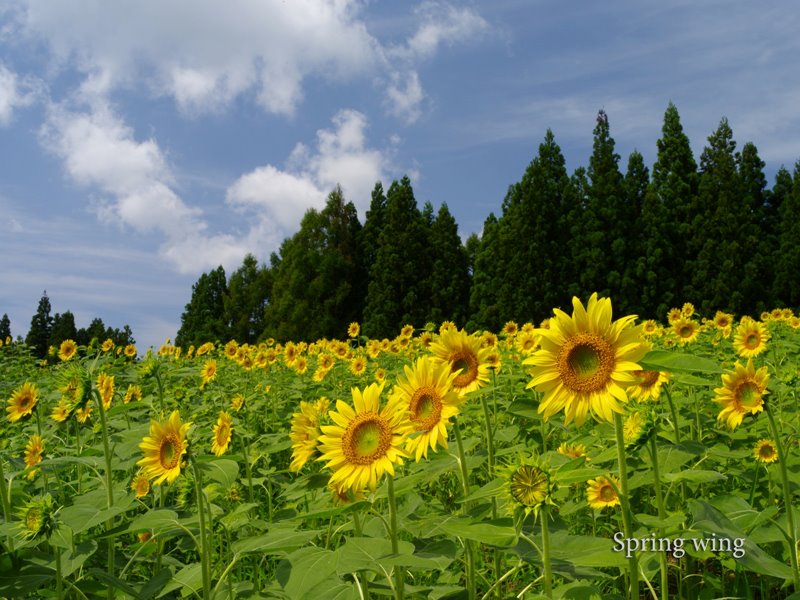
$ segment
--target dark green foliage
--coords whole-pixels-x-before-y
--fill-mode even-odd
[[[4,313],[0,321],[0,339],[4,344],[6,339],[7,338],[11,337],[10,322],[8,315]]]
[[[622,269],[623,276],[620,289],[621,297],[625,300],[620,308],[626,308],[628,312],[642,315],[646,311],[641,279],[639,262],[646,253],[646,240],[643,236],[643,221],[642,214],[649,185],[649,172],[644,163],[643,155],[635,150],[629,156],[627,171],[623,182],[624,198],[624,207],[630,214],[631,219],[626,225],[626,252]]]
[[[369,264],[369,282],[363,319],[363,327],[365,334],[375,337],[394,336],[404,324],[409,323],[421,327],[426,321],[430,304],[430,291],[426,285],[426,274],[430,273],[432,262],[428,247],[428,233],[425,220],[418,208],[409,178],[405,176],[400,182],[394,181],[387,192],[383,224],[378,237],[374,263]]]
[[[45,358],[48,352],[50,336],[53,322],[53,318],[51,315],[51,305],[45,290],[39,302],[37,310],[31,320],[31,325],[28,333],[25,339],[26,344],[30,347],[34,355],[39,358]]]
[[[272,275],[266,267],[259,267],[256,258],[251,254],[246,254],[242,266],[231,274],[227,286],[227,293],[223,295],[224,317],[229,329],[228,334],[231,338],[241,343],[255,343],[265,327],[265,309],[269,299],[272,282]],[[210,337],[205,339],[210,342]]]
[[[445,320],[450,320],[461,326],[465,324],[468,314],[469,290],[470,284],[468,259],[467,252],[458,234],[458,227],[446,204],[442,204],[436,216],[430,224],[429,235],[429,251],[433,261],[427,286],[430,291],[429,310],[425,322],[430,321],[438,324]],[[426,204],[426,209],[431,205]]]
[[[468,323],[468,329],[475,329],[483,327],[497,331],[502,324],[502,320],[505,314],[499,300],[498,290],[495,284],[496,265],[499,259],[499,223],[494,214],[490,213],[484,224],[480,243],[475,253],[470,300],[471,319]]]
[[[312,340],[324,337],[344,337],[349,323],[360,320],[363,304],[365,276],[360,249],[361,227],[354,204],[345,201],[341,189],[337,187],[328,197],[325,208],[320,212],[310,209],[303,218],[300,229],[293,237],[285,240],[280,249],[280,256],[272,255],[272,267],[273,277],[271,298],[266,310],[263,337],[271,336],[280,340]]]
[[[177,334],[175,342],[178,346],[187,347],[192,344],[197,345],[210,341],[227,341],[231,336],[225,314],[225,300],[228,290],[224,268],[220,266],[208,273],[204,273],[193,286],[191,298],[181,317],[181,326]]]
[[[62,314],[58,313],[54,316],[49,345],[59,348],[62,342],[69,339],[77,342],[77,330],[74,317],[71,311],[67,311]]]
[[[797,307],[800,303],[800,160],[795,165],[792,190],[788,193],[784,190],[780,190],[784,195],[779,208],[778,248],[776,254],[775,281],[774,286],[777,303],[784,306]],[[781,185],[785,186],[786,182],[782,180]]]

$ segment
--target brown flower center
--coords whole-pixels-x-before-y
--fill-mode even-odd
[[[616,500],[616,492],[613,487],[609,484],[604,484],[600,489],[598,494],[601,500],[605,502],[610,502]]]
[[[607,341],[601,337],[590,333],[578,333],[566,341],[558,355],[558,367],[560,376],[564,385],[573,392],[594,392],[604,389],[609,381],[615,365],[615,354],[613,349]]]
[[[755,382],[748,380],[741,383],[735,390],[735,397],[743,408],[749,409],[759,405],[761,401],[761,391]]]
[[[159,452],[159,461],[163,469],[168,470],[174,469],[178,465],[183,447],[179,437],[173,433],[166,435],[161,444]]]
[[[759,337],[754,333],[749,333],[746,338],[744,344],[747,348],[751,350],[757,348],[759,344]]]
[[[442,403],[441,399],[435,388],[431,386],[423,386],[415,391],[409,403],[409,409],[411,413],[411,419],[414,423],[416,427],[416,431],[429,431],[435,427],[441,419]]]
[[[387,422],[378,414],[374,412],[367,412],[356,416],[346,429],[342,437],[343,452],[349,463],[360,465],[370,465],[376,460],[385,456],[391,445],[392,439],[392,432]]]
[[[467,350],[461,350],[450,355],[450,361],[452,365],[451,372],[460,372],[453,381],[453,387],[457,389],[465,388],[478,377],[478,361],[476,356],[471,352]]]
[[[655,385],[658,380],[659,375],[659,371],[652,371],[638,370],[633,372],[635,376],[641,379],[641,382],[638,384],[640,388],[644,389],[648,389]]]

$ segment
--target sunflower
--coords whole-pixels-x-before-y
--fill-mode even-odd
[[[359,377],[363,375],[366,370],[367,365],[367,361],[365,357],[361,356],[357,356],[351,360],[350,365],[350,369],[351,373]]]
[[[56,405],[52,409],[50,417],[55,421],[60,423],[66,421],[69,417],[71,413],[71,407],[69,403],[62,397]]]
[[[733,315],[726,313],[722,311],[717,311],[714,317],[713,321],[715,326],[720,329],[724,329],[732,324],[733,320]]]
[[[125,394],[123,398],[123,403],[128,404],[132,400],[141,400],[142,396],[142,391],[140,386],[138,385],[129,384]]]
[[[653,320],[647,320],[643,322],[642,333],[643,335],[648,336],[655,335],[658,331],[659,328],[657,323]]]
[[[620,505],[620,499],[617,491],[620,487],[619,480],[612,476],[607,477],[600,476],[587,482],[587,499],[590,507],[594,509],[601,509]]]
[[[597,418],[611,422],[614,413],[623,413],[622,404],[629,400],[625,388],[638,382],[632,372],[642,369],[636,362],[647,352],[647,346],[640,341],[641,326],[633,326],[635,316],[631,315],[612,322],[611,299],[598,299],[596,292],[590,297],[587,311],[577,297],[573,298],[573,317],[556,308],[550,329],[539,329],[541,348],[522,363],[532,366],[531,374],[533,378],[528,386],[545,393],[538,410],[546,419],[565,408],[565,425],[574,420],[579,427],[590,412]]]
[[[33,434],[27,442],[24,454],[24,462],[28,468],[32,468],[41,463],[44,446],[43,438],[37,434]]]
[[[140,498],[144,497],[150,492],[150,486],[149,479],[145,475],[143,471],[139,470],[131,482],[131,490],[135,492],[135,497]]]
[[[656,400],[659,398],[662,386],[669,378],[669,373],[656,371],[644,370],[633,371],[633,375],[637,378],[637,383],[627,389],[629,397],[635,399],[640,402],[644,402],[652,400]]]
[[[529,355],[534,351],[537,345],[538,341],[537,335],[533,332],[529,331],[523,331],[516,336],[515,347],[522,354]]]
[[[452,389],[452,383],[456,376],[446,363],[439,362],[430,357],[424,357],[417,360],[412,367],[404,366],[405,377],[400,376],[392,392],[391,398],[407,409],[408,419],[400,430],[409,435],[405,443],[405,450],[419,462],[423,455],[427,458],[428,448],[436,452],[437,444],[447,448],[448,426],[450,418],[458,414],[459,394]]]
[[[200,375],[202,380],[201,387],[203,387],[210,382],[216,377],[217,371],[217,364],[215,359],[211,359],[206,361],[201,369]]]
[[[683,345],[696,341],[699,335],[700,327],[697,322],[687,317],[680,317],[672,323],[672,331],[680,344]]]
[[[374,491],[380,478],[387,472],[394,476],[394,464],[400,464],[407,454],[401,447],[404,442],[400,427],[405,418],[404,406],[390,400],[381,411],[379,404],[384,384],[372,384],[361,390],[353,387],[352,392],[354,408],[343,401],[337,401],[336,410],[328,413],[335,425],[321,427],[322,434],[319,439],[319,449],[322,454],[317,460],[327,461],[327,467],[334,471],[330,481],[332,485],[358,491],[368,487]]]
[[[360,331],[360,327],[359,323],[355,322],[351,322],[348,327],[347,330],[348,337],[355,338],[359,335]]]
[[[468,334],[463,330],[457,330],[453,329],[441,334],[438,340],[430,345],[430,349],[438,361],[449,364],[451,372],[458,373],[453,381],[453,388],[462,396],[478,389],[489,382],[489,366],[485,358],[490,352],[490,348],[482,348],[480,338]]]
[[[691,303],[687,302],[683,304],[681,310],[681,314],[685,317],[689,318],[693,316],[695,311],[695,306]]]
[[[304,356],[297,356],[293,363],[293,368],[297,374],[302,375],[306,373],[308,369],[308,359]]]
[[[627,448],[632,449],[639,447],[647,441],[654,430],[654,422],[650,414],[637,409],[628,416],[623,425],[623,431],[624,441]]]
[[[441,324],[439,328],[439,334],[442,335],[450,331],[456,331],[457,327],[454,322],[449,320],[444,320]]]
[[[385,381],[386,377],[386,370],[383,368],[377,368],[374,374],[375,379],[377,383],[381,383]]]
[[[512,513],[522,512],[526,516],[531,513],[538,516],[538,512],[544,504],[554,504],[551,496],[555,490],[555,486],[547,469],[542,466],[537,459],[521,459],[518,464],[512,464],[501,470],[501,475],[504,481],[503,495],[507,498]]]
[[[418,341],[420,346],[425,348],[429,348],[433,340],[433,336],[431,332],[427,331],[423,331],[418,337]]]
[[[244,396],[241,394],[237,394],[232,397],[231,402],[231,408],[237,412],[241,409],[244,404],[245,400]]]
[[[225,344],[224,349],[224,355],[229,359],[235,359],[238,351],[238,345],[235,340],[231,340]]]
[[[101,351],[105,353],[109,352],[113,349],[115,345],[112,339],[109,338],[104,341],[101,346]]]
[[[312,376],[312,380],[317,383],[322,382],[326,377],[330,371],[330,369],[325,369],[319,366],[314,372]]]
[[[202,356],[214,350],[214,344],[211,342],[206,342],[198,347],[195,353],[195,356],[198,357]]]
[[[38,402],[38,390],[35,384],[26,381],[21,387],[14,391],[8,401],[8,405],[6,409],[8,418],[12,423],[18,421],[24,417],[31,415]]]
[[[722,375],[723,387],[714,390],[716,395],[714,400],[723,406],[717,421],[726,423],[731,430],[740,425],[745,414],[754,414],[763,411],[764,396],[768,393],[767,386],[769,375],[766,366],[756,370],[749,358],[747,365],[743,366],[737,361],[734,372]]]
[[[481,335],[481,346],[484,348],[494,348],[497,344],[498,340],[497,335],[492,332],[488,331],[484,331]]]
[[[518,331],[518,324],[514,321],[507,321],[504,325],[502,329],[502,333],[506,336],[512,337],[516,335]]]
[[[58,354],[59,358],[63,361],[68,361],[76,355],[78,347],[75,341],[69,339],[62,341]]]
[[[90,417],[93,410],[93,404],[90,399],[82,408],[76,408],[75,413],[77,420],[81,423],[85,423]]]
[[[405,324],[401,329],[400,336],[407,338],[409,338],[413,335],[414,331],[414,326],[410,324]]]
[[[584,444],[576,443],[570,443],[564,442],[558,447],[557,452],[573,460],[584,457],[587,461],[591,460],[586,451],[586,447]]]
[[[763,353],[766,349],[770,335],[765,325],[750,318],[743,318],[737,328],[734,336],[733,345],[738,355],[744,358],[750,358]]]
[[[188,447],[186,435],[192,423],[182,424],[178,410],[172,412],[167,422],[163,423],[155,420],[151,420],[150,435],[145,437],[139,446],[145,456],[136,463],[142,468],[145,475],[150,479],[155,478],[154,484],[158,485],[165,481],[172,483],[180,474],[181,460]]]
[[[681,310],[677,308],[673,308],[668,311],[667,318],[669,324],[671,325],[683,316]]]
[[[753,451],[754,458],[760,462],[767,464],[772,463],[778,460],[778,452],[774,442],[768,439],[761,439],[756,444]]]
[[[51,496],[48,494],[43,497],[32,499],[25,503],[17,513],[19,519],[18,530],[21,537],[27,540],[31,540],[39,538],[49,538],[56,528],[55,513]]]
[[[115,385],[115,376],[110,376],[103,372],[98,375],[96,385],[102,401],[103,408],[107,410],[110,408],[114,393]]]
[[[213,436],[211,450],[216,456],[220,456],[226,452],[231,441],[232,433],[232,421],[230,416],[226,411],[221,410],[217,422],[213,429]]]
[[[299,472],[306,463],[313,457],[317,450],[317,445],[320,434],[319,424],[323,414],[327,413],[329,406],[329,401],[326,397],[322,397],[314,402],[300,401],[300,412],[293,414],[290,436],[292,443],[292,459],[290,465],[290,471]]]

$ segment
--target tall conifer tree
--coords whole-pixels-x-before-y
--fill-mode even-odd
[[[36,313],[32,316],[30,328],[25,340],[26,344],[30,347],[36,357],[41,358],[45,358],[48,352],[50,336],[52,328],[53,318],[51,315],[51,304],[45,290],[39,302]]]

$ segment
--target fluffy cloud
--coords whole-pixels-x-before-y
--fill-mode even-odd
[[[37,88],[39,83],[31,79],[21,80],[19,76],[4,65],[0,63],[0,126],[8,124],[11,120],[13,115],[13,111],[17,108],[27,106],[32,103],[38,92]]]
[[[367,121],[363,114],[353,110],[342,110],[333,117],[333,129],[322,129],[317,132],[316,146],[313,151],[303,144],[298,144],[289,156],[285,171],[271,165],[262,166],[240,177],[227,191],[226,198],[228,203],[243,210],[255,210],[262,215],[264,210],[287,232],[296,227],[306,210],[323,206],[328,193],[339,183],[346,197],[364,211],[368,203],[371,191],[377,181],[385,178],[384,168],[388,165],[385,152],[366,146],[365,132]]]
[[[414,11],[418,25],[402,45],[387,47],[370,34],[361,13],[365,3],[360,0],[233,0],[224,3],[187,0],[120,2],[26,0],[15,7],[8,20],[9,37],[47,44],[53,67],[74,68],[83,76],[80,91],[85,99],[103,98],[116,89],[147,87],[154,96],[170,96],[184,114],[193,115],[222,111],[241,94],[249,94],[267,113],[293,115],[303,99],[303,82],[309,75],[342,83],[364,75],[384,81],[389,111],[411,122],[418,117],[423,94],[414,63],[432,58],[439,48],[470,40],[488,28],[487,22],[471,8],[456,7],[444,2],[424,2]]]

